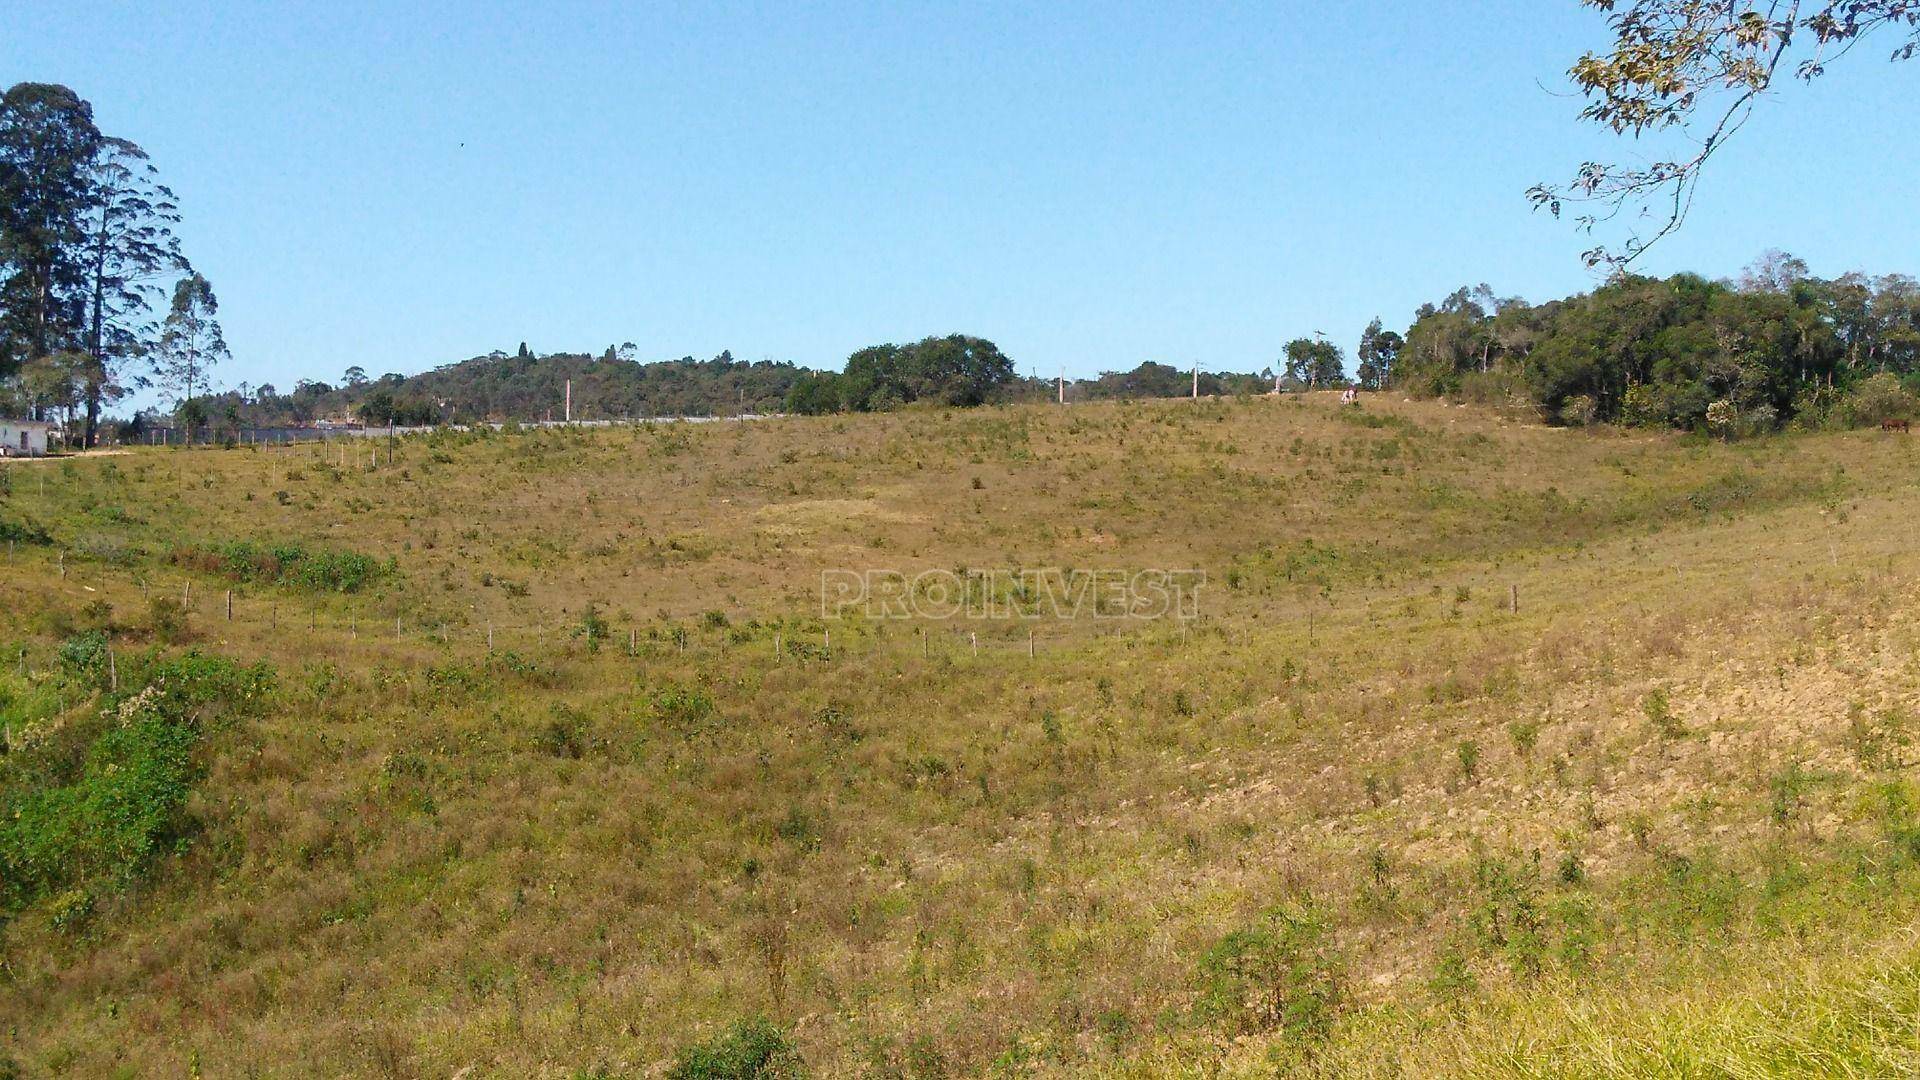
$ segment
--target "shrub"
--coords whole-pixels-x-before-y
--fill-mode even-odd
[[[1474,870],[1475,903],[1469,912],[1469,924],[1482,947],[1503,954],[1513,971],[1524,976],[1537,975],[1541,970],[1545,953],[1544,926],[1539,904],[1540,882],[1537,861],[1509,862],[1499,857],[1482,855],[1477,861]]]
[[[180,601],[167,596],[155,596],[149,601],[149,618],[153,633],[161,642],[172,642],[184,632],[186,623],[185,611]]]
[[[1541,723],[1538,719],[1513,721],[1508,726],[1508,732],[1516,751],[1521,758],[1530,760],[1537,743]]]
[[[314,552],[294,544],[261,545],[245,540],[205,547],[191,546],[173,548],[169,557],[172,564],[216,575],[238,582],[280,585],[313,592],[353,593],[398,571],[391,559],[385,562],[357,552]]]
[[[1595,422],[1599,415],[1599,404],[1592,396],[1582,394],[1567,398],[1560,407],[1559,414],[1561,421],[1570,426],[1586,426]]]
[[[611,636],[611,627],[599,611],[597,605],[589,604],[578,623],[571,631],[571,636],[582,638],[590,654],[597,654],[605,641]]]
[[[1624,425],[1638,427],[1662,427],[1670,421],[1670,412],[1665,397],[1649,384],[1641,383],[1627,387],[1623,395],[1619,413],[1619,421]]]
[[[0,517],[0,543],[10,542],[40,546],[50,545],[52,541],[50,534],[42,527],[30,520],[15,522]]]
[[[580,759],[593,744],[588,718],[582,713],[563,705],[554,705],[550,720],[536,735],[536,742],[540,749],[554,757],[573,759]]]
[[[1888,419],[1910,419],[1915,415],[1917,402],[1915,396],[1905,388],[1893,373],[1881,372],[1861,381],[1848,390],[1839,402],[1839,412],[1843,420],[1853,426],[1871,426]]]
[[[1709,403],[1705,412],[1705,422],[1709,430],[1724,437],[1731,436],[1739,416],[1737,408],[1732,401],[1723,399]]]
[[[739,1020],[715,1038],[684,1048],[667,1074],[670,1080],[796,1080],[806,1075],[805,1067],[786,1032],[763,1016]]]
[[[1815,778],[1797,762],[1792,762],[1789,766],[1770,777],[1768,782],[1769,800],[1769,815],[1776,826],[1784,829],[1791,826],[1807,803],[1807,794]]]
[[[58,658],[62,670],[69,675],[86,680],[98,680],[104,676],[108,668],[108,639],[104,631],[92,630],[76,634],[66,639],[59,648]]]
[[[1498,369],[1483,372],[1475,371],[1463,373],[1459,378],[1457,386],[1451,396],[1457,400],[1473,404],[1497,407],[1529,404],[1531,400],[1531,394],[1523,376],[1517,369]]]
[[[1311,907],[1274,911],[1260,924],[1226,934],[1200,959],[1198,1012],[1204,1019],[1224,1023],[1243,1032],[1280,1032],[1297,1041],[1317,1041],[1329,1034],[1343,1000],[1338,960],[1328,943],[1325,921]]]
[[[238,711],[258,702],[272,682],[265,666],[244,668],[224,660],[190,655],[156,666],[141,692],[109,706],[101,716],[105,728],[88,746],[77,778],[57,783],[51,769],[25,770],[24,781],[0,797],[0,910],[14,909],[91,880],[129,880],[183,833],[185,803],[199,769],[193,756],[201,735],[202,714],[215,705]]]
[[[1663,738],[1677,738],[1685,736],[1688,732],[1683,722],[1671,712],[1667,692],[1662,688],[1657,687],[1646,695],[1642,702],[1642,711],[1648,720]]]
[[[1456,749],[1459,768],[1463,779],[1470,783],[1476,782],[1478,775],[1478,767],[1481,757],[1481,750],[1477,742],[1470,740],[1463,740]]]
[[[662,725],[688,735],[696,734],[709,726],[715,717],[717,709],[712,697],[702,689],[675,685],[661,688],[653,693],[648,703],[651,716]]]

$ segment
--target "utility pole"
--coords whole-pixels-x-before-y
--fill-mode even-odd
[[[1064,387],[1064,367],[1062,367],[1058,382],[1058,402],[1061,406],[1065,404]]]
[[[571,379],[565,380],[565,405],[564,418],[566,422],[571,423]]]
[[[1192,373],[1192,399],[1197,403],[1198,397],[1197,363],[1197,359],[1193,362]]]

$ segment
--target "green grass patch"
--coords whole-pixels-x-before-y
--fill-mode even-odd
[[[249,584],[270,584],[312,592],[354,593],[398,573],[392,560],[383,561],[362,553],[314,551],[293,543],[261,544],[244,540],[207,546],[192,545],[173,548],[168,559],[173,565]]]
[[[103,704],[76,763],[67,759],[69,742],[54,739],[9,755],[0,802],[0,911],[12,912],[45,897],[97,882],[123,882],[139,875],[154,857],[184,836],[186,800],[201,770],[196,760],[206,716],[217,710],[242,711],[263,698],[273,679],[264,665],[244,667],[227,660],[190,654],[154,665],[139,692]]]

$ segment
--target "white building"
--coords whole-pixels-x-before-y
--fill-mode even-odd
[[[0,418],[0,456],[44,456],[48,451],[49,433],[54,426],[51,422]]]

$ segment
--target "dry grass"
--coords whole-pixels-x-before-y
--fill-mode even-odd
[[[646,1075],[734,1018],[764,1012],[787,1026],[814,1071],[831,1075],[1343,1073],[1425,1075],[1765,1075],[1773,1066],[1870,1073],[1912,1065],[1909,974],[1846,976],[1915,915],[1905,727],[1920,687],[1908,612],[1920,595],[1908,442],[1861,432],[1717,445],[1661,436],[1552,431],[1434,404],[1261,400],[1010,409],[407,440],[371,468],[360,447],[138,453],[13,473],[1,513],[50,525],[60,547],[18,549],[0,581],[0,639],[23,642],[36,672],[89,603],[108,602],[125,650],[146,643],[149,598],[186,584],[170,549],[236,538],[393,557],[399,576],[350,597],[241,586],[228,623],[218,577],[193,578],[190,645],[274,664],[282,685],[271,716],[219,736],[194,802],[199,833],[137,888],[103,893],[79,931],[30,909],[5,928],[0,1026],[25,1072],[377,1075]],[[1200,567],[1210,578],[1196,626],[1092,620],[930,625],[818,618],[819,573],[860,569]],[[1309,1037],[1196,1014],[1203,958],[1223,936],[1304,904],[1323,914],[1341,993],[1332,1030]],[[1830,988],[1830,1016],[1793,1011],[1794,987],[1772,967]],[[1805,1046],[1737,1057],[1762,1028]],[[573,633],[591,607],[607,621],[604,649]],[[528,667],[485,661],[486,627]]]

